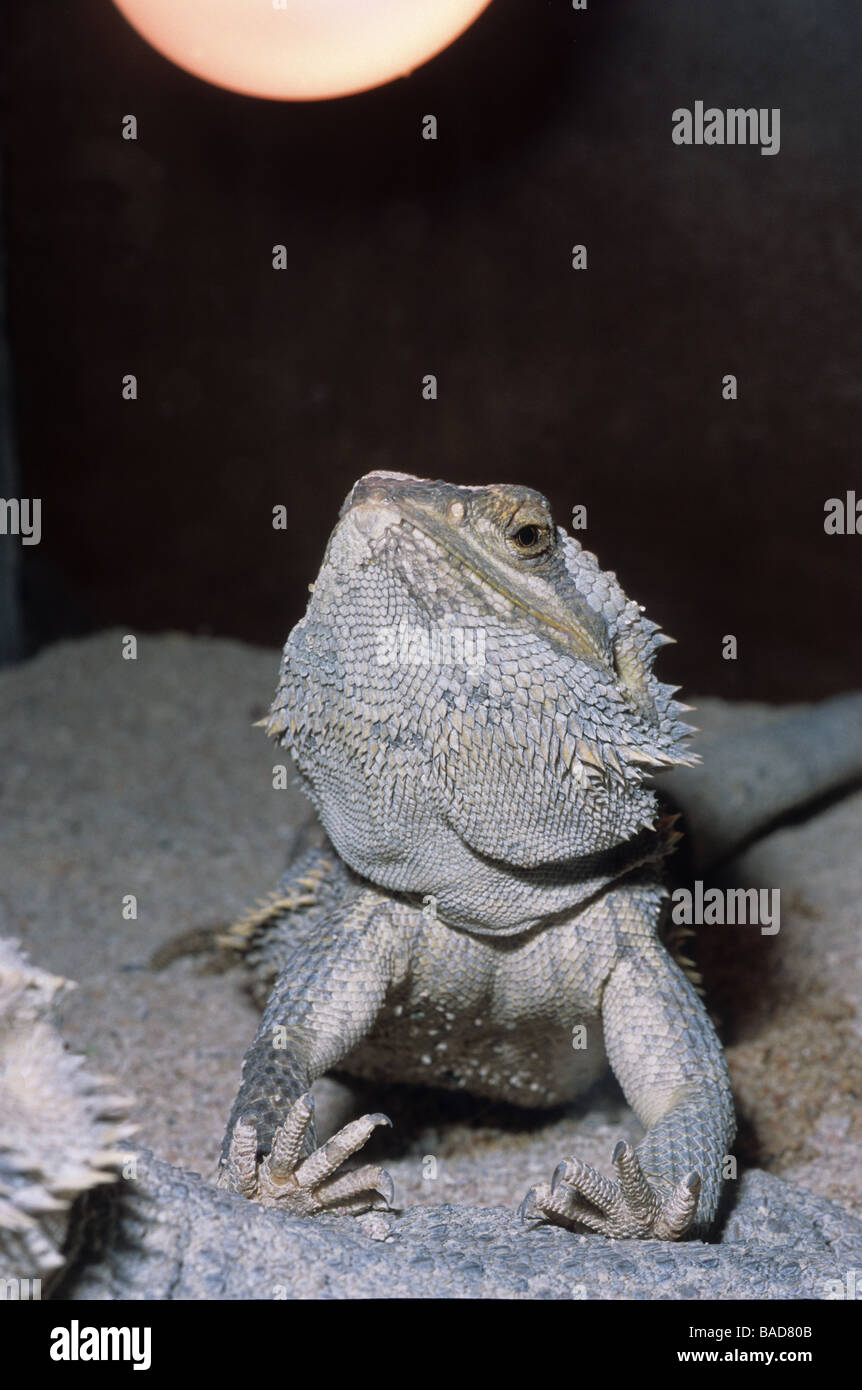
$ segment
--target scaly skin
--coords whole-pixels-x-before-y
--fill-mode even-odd
[[[533,1107],[569,1102],[595,1080],[608,1061],[647,1133],[638,1148],[617,1144],[612,1180],[570,1157],[560,1164],[551,1183],[528,1192],[524,1208],[563,1225],[612,1235],[670,1238],[707,1229],[719,1200],[722,1161],[734,1136],[733,1106],[722,1051],[701,1001],[657,938],[663,895],[659,871],[668,838],[656,833],[656,798],[643,779],[651,771],[691,760],[673,691],[652,675],[653,656],[665,639],[590,555],[553,523],[544,497],[524,487],[465,488],[393,474],[371,474],[356,484],[342,510],[306,613],[287,641],[268,730],[291,755],[332,844],[309,854],[271,902],[233,933],[264,979],[276,977],[226,1134],[220,1182],[236,1191],[295,1211],[358,1210],[392,1194],[388,1176],[373,1167],[338,1176],[337,1169],[386,1117],[368,1115],[316,1151],[309,1092],[313,1080],[335,1067],[362,1077],[421,1082]]]

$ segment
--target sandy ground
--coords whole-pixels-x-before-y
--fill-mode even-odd
[[[180,959],[157,972],[149,964],[154,951],[194,928],[226,922],[273,886],[311,809],[298,791],[272,789],[273,750],[253,721],[265,713],[275,681],[279,653],[231,642],[173,635],[140,638],[137,661],[123,661],[120,632],[51,647],[29,662],[0,674],[2,777],[0,832],[0,933],[19,938],[35,963],[78,981],[61,1009],[66,1039],[134,1097],[139,1141],[170,1161],[211,1176],[256,1015],[239,970],[212,974],[202,956]],[[781,931],[767,940],[751,928],[701,928],[697,952],[727,1047],[741,1119],[739,1155],[854,1210],[862,1210],[860,1140],[860,902],[862,898],[862,794],[759,842],[726,872],[727,883],[781,888]],[[398,1202],[517,1203],[531,1183],[546,1179],[566,1152],[604,1166],[621,1131],[637,1134],[637,1125],[611,1080],[567,1115],[528,1116],[461,1097],[444,1099],[398,1088],[381,1096],[326,1079],[315,1087],[324,1132],[361,1109],[387,1109],[397,1126],[375,1141],[395,1180]],[[719,705],[699,703],[698,723],[705,731],[769,714],[760,707]],[[129,894],[136,900],[136,918],[123,913]]]

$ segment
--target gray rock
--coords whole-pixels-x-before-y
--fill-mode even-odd
[[[342,1298],[713,1299],[828,1298],[831,1280],[844,1281],[849,1269],[862,1267],[862,1225],[837,1207],[760,1171],[749,1171],[740,1180],[735,1202],[719,1243],[607,1240],[534,1223],[522,1224],[516,1213],[502,1207],[419,1206],[368,1221],[325,1215],[309,1221],[256,1206],[144,1154],[137,1182],[89,1196],[80,1217],[100,1239],[81,1255],[57,1294],[68,1299],[245,1299]]]

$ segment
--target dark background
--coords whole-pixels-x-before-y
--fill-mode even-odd
[[[461,482],[516,481],[544,491],[564,525],[577,502],[588,505],[590,529],[580,537],[681,644],[662,659],[661,674],[715,695],[783,700],[818,697],[862,682],[862,536],[825,536],[823,501],[862,485],[858,446],[862,393],[862,11],[856,4],[783,0],[592,0],[586,13],[561,0],[496,0],[463,39],[412,76],[372,92],[324,103],[284,104],[229,94],[182,72],[149,48],[107,0],[19,0],[8,15],[5,142],[9,318],[19,495],[43,498],[43,542],[19,554],[26,652],[53,638],[117,624],[130,631],[177,629],[279,644],[302,610],[341,500],[359,474],[382,467]],[[781,107],[781,153],[762,157],[757,148],[674,146],[670,113],[699,99],[716,106]],[[739,661],[721,660],[722,634],[739,637]],[[721,376],[738,375],[739,401],[721,400]],[[437,143],[419,138],[423,114],[438,116]],[[421,400],[421,376],[438,375],[439,400]],[[571,270],[574,242],[588,245],[589,270]],[[271,508],[287,504],[290,530],[272,531]],[[125,372],[138,375],[139,400],[121,400]],[[137,143],[120,138],[124,114],[138,116]],[[289,269],[271,269],[273,244],[287,244]]]

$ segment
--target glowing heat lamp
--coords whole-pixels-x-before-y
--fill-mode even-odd
[[[163,55],[200,78],[232,90],[259,97],[300,100],[331,98],[371,88],[408,73],[444,49],[476,19],[490,0],[114,0],[134,28]]]

